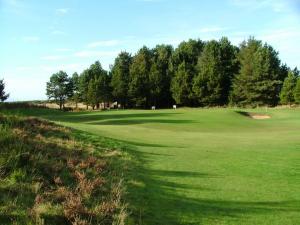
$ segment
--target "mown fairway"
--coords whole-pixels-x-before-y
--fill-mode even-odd
[[[239,113],[232,109],[180,109],[178,110],[169,110],[145,111],[137,110],[94,112],[62,113],[47,110],[27,111],[28,114],[39,115],[75,128],[122,141],[128,146],[131,153],[136,156],[139,162],[134,168],[128,190],[132,206],[130,206],[136,223],[143,224],[265,224],[279,225],[300,224],[300,109],[269,109],[268,113],[273,118],[265,120],[254,120]]]

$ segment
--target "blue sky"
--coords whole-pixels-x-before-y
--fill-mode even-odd
[[[231,40],[233,44],[237,44],[251,36],[269,43],[280,52],[280,59],[291,67],[300,66],[300,0],[212,0],[208,1],[192,0],[87,0],[54,0],[50,1],[28,0],[0,0],[0,78],[4,78],[10,95],[10,100],[22,100],[45,99],[45,84],[50,75],[60,70],[64,70],[71,75],[74,71],[80,72],[98,59],[105,69],[109,69],[109,65],[113,63],[114,59],[122,49],[134,53],[144,45],[151,47],[161,43],[172,44],[175,48],[180,41],[192,38],[199,38],[203,40],[216,39],[226,36]]]

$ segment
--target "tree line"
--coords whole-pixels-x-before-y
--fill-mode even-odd
[[[192,107],[236,105],[241,106],[259,106],[263,105],[274,106],[280,103],[285,104],[300,103],[300,87],[299,72],[297,68],[292,70],[286,64],[282,64],[279,58],[278,53],[273,47],[251,37],[238,46],[234,45],[225,36],[218,41],[214,40],[206,41],[189,39],[180,43],[176,49],[169,45],[158,45],[151,50],[144,45],[134,56],[124,50],[116,57],[109,71],[104,70],[98,60],[80,74],[76,73],[69,77],[63,70],[52,75],[47,83],[47,95],[49,99],[53,99],[59,104],[60,108],[64,108],[64,102],[68,99],[73,101],[77,104],[81,102],[94,109],[99,108],[101,103],[116,102],[125,108],[147,108],[154,106],[161,108],[166,108],[175,104]]]

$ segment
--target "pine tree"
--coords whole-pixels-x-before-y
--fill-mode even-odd
[[[178,68],[172,80],[171,87],[172,95],[174,99],[177,104],[187,105],[191,105],[192,103],[191,102],[193,97],[193,93],[191,91],[191,87],[193,78],[193,74],[191,70],[186,64],[187,63],[183,62],[178,66]]]
[[[132,104],[136,107],[141,108],[149,107],[150,106],[149,99],[149,74],[151,66],[151,56],[152,52],[146,47],[143,47],[143,48],[139,50],[137,54],[134,56],[132,64],[130,68],[130,74],[129,91],[129,95],[131,99]]]
[[[52,75],[49,82],[47,82],[46,95],[47,95],[49,99],[54,99],[61,109],[63,110],[66,99],[71,98],[73,94],[72,83],[71,79],[68,77],[67,73],[63,71],[59,71],[59,72]]]
[[[5,84],[3,79],[1,80],[0,81],[0,101],[3,102],[9,97],[9,94],[6,94],[5,91]]]
[[[283,83],[283,84],[280,95],[280,100],[281,104],[288,104],[290,105],[295,102],[294,93],[297,80],[297,78],[293,72],[289,70],[288,77],[286,77]]]
[[[198,75],[194,79],[193,86],[193,90],[196,98],[198,102],[202,105],[218,105],[222,104],[223,89],[224,73],[222,69],[221,56],[221,51],[219,43],[216,41],[209,41],[205,46],[200,58],[198,62]]]
[[[95,79],[91,79],[89,82],[88,86],[87,97],[87,101],[90,106],[91,104],[93,111],[99,102],[99,100],[97,94],[97,81]]]
[[[172,59],[171,71],[174,75],[171,82],[171,92],[174,99],[176,103],[188,106],[194,106],[196,103],[194,94],[193,90],[193,80],[196,73],[196,68],[199,56],[201,55],[204,46],[204,42],[200,40],[194,40],[190,39],[189,41],[180,43],[176,50],[175,50],[173,54]]]
[[[266,44],[262,45],[261,41],[250,38],[247,42],[243,42],[239,53],[240,67],[239,74],[235,78],[233,82],[233,87],[231,95],[231,100],[233,104],[244,105],[250,105],[254,106],[261,105],[270,105],[274,106],[278,103],[279,99],[280,86],[282,82],[280,80],[280,61],[278,58],[278,53],[270,46]]]
[[[169,106],[173,103],[170,90],[170,86],[172,75],[171,70],[170,72],[171,57],[173,50],[172,46],[164,45],[158,45],[153,49],[153,53],[151,66],[149,74],[150,94],[150,101],[151,105],[155,105],[159,107]]]
[[[112,94],[115,100],[124,107],[127,107],[129,102],[129,98],[128,93],[129,85],[130,67],[132,63],[132,58],[130,54],[126,52],[121,52],[116,59],[111,71],[112,77],[111,84],[112,90]]]
[[[300,104],[300,77],[298,77],[297,80],[296,85],[294,90],[294,94],[295,102],[298,104]]]

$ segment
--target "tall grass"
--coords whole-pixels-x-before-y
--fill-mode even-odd
[[[69,129],[49,122],[31,117],[21,117],[1,113],[0,119],[0,224],[108,224],[124,224],[127,214],[123,196],[124,190],[121,173],[115,166],[122,154],[118,154],[113,159],[109,153],[110,149],[102,148],[99,142],[97,146],[87,142],[87,137],[79,136],[78,132],[73,132]]]

